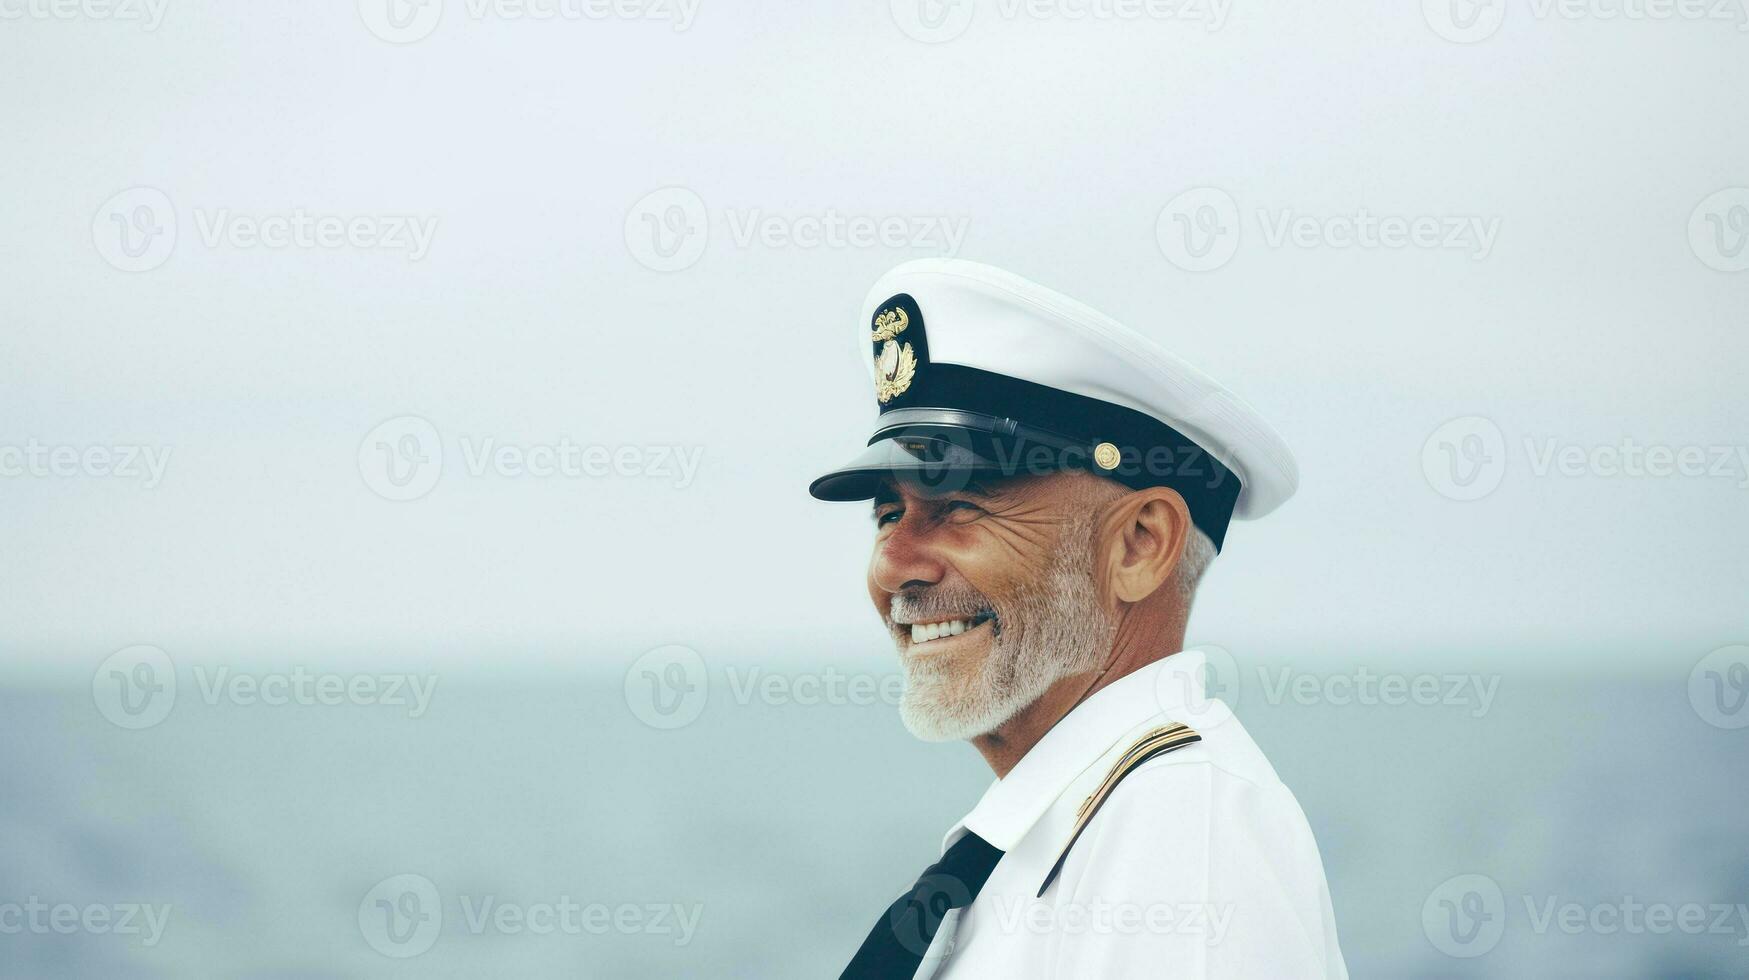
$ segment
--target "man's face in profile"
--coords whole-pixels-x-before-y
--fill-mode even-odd
[[[1083,473],[1059,473],[969,484],[950,493],[898,478],[887,480],[874,498],[875,544],[868,576],[869,593],[895,639],[907,682],[900,712],[907,727],[920,738],[935,740],[965,739],[988,733],[1046,691],[1057,679],[1099,667],[1111,644],[1113,618],[1102,608],[1095,572],[1095,542],[1101,505],[1121,494],[1117,485]]]

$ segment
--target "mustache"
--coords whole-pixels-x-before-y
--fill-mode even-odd
[[[924,588],[905,589],[893,594],[887,618],[888,626],[896,628],[900,622],[912,622],[948,618],[971,618],[983,616],[1000,623],[1000,618],[993,603],[980,592],[967,586],[933,586]]]

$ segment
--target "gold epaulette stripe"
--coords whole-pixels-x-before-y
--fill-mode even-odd
[[[1074,830],[1037,893],[1040,898],[1060,872],[1071,849],[1102,805],[1123,778],[1140,765],[1157,756],[1201,740],[1201,736],[1184,723],[1174,723],[1149,732],[1130,747],[1112,767],[1100,784],[1079,806]]]

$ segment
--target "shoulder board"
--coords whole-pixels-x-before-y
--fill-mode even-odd
[[[1113,766],[1099,786],[1081,803],[1073,831],[1035,897],[1041,897],[1057,877],[1066,862],[1069,852],[1097,812],[1122,779],[1144,763],[1158,756],[1201,740],[1201,736],[1184,723],[1174,723],[1150,731],[1133,744]]]

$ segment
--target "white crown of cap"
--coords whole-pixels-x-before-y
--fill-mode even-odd
[[[1188,437],[1230,469],[1242,483],[1233,516],[1238,519],[1261,518],[1292,496],[1298,485],[1298,465],[1284,440],[1251,406],[1200,371],[1146,337],[1070,297],[994,267],[958,259],[922,259],[901,264],[880,277],[868,293],[856,331],[857,357],[873,372],[875,368],[868,353],[868,325],[879,306],[896,294],[907,293],[918,303],[927,337],[929,364],[955,364],[997,373],[1130,408],[1162,421]]]

